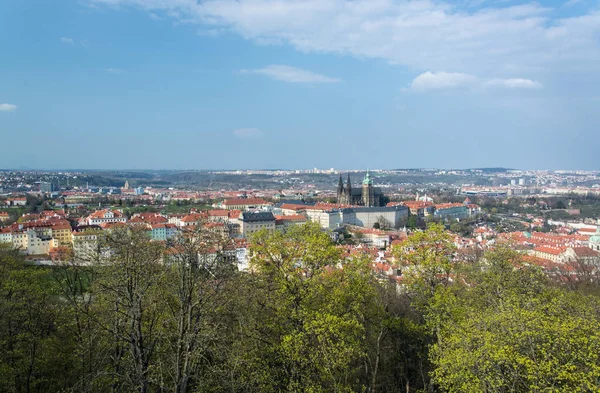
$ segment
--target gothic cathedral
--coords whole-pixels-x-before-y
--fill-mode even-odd
[[[337,203],[344,205],[356,205],[370,207],[382,206],[382,191],[373,187],[373,182],[367,170],[367,172],[363,181],[361,189],[353,189],[352,186],[349,174],[348,174],[346,187],[344,186],[341,174],[340,175],[337,191]]]

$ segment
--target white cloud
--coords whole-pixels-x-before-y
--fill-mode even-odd
[[[245,139],[256,138],[263,136],[263,132],[259,129],[255,128],[240,128],[242,129],[237,129],[233,131],[233,135],[239,138]]]
[[[270,65],[260,69],[248,70],[241,70],[240,73],[253,74],[260,74],[265,75],[277,80],[292,83],[305,83],[309,84],[324,83],[335,83],[340,82],[341,79],[333,78],[301,69],[285,65]]]
[[[508,79],[494,79],[484,82],[484,86],[489,87],[498,87],[514,89],[539,89],[544,86],[539,82],[528,79],[516,78],[510,78]]]
[[[410,90],[421,92],[435,90],[442,90],[494,88],[525,89],[541,89],[543,86],[540,82],[528,79],[516,78],[501,79],[499,78],[486,80],[473,75],[461,73],[437,72],[430,72],[428,71],[417,76],[412,82],[410,86]]]
[[[208,28],[223,28],[259,43],[287,43],[302,51],[325,53],[347,54],[363,58],[375,58],[421,70],[440,69],[451,69],[474,75],[494,75],[510,66],[518,73],[528,70],[564,70],[583,67],[595,73],[600,57],[600,47],[596,38],[600,31],[600,10],[588,11],[582,15],[557,18],[555,10],[535,3],[512,5],[501,2],[485,2],[479,7],[464,6],[463,2],[420,0],[206,0],[87,0],[95,4],[103,4],[111,6],[130,6],[167,15],[179,22],[196,23]]]
[[[425,72],[416,77],[412,82],[410,88],[415,91],[436,90],[444,90],[471,87],[480,82],[479,79],[475,76],[463,73],[433,72]]]
[[[12,104],[5,103],[1,103],[3,104],[0,104],[0,112],[12,112],[16,110],[17,108],[17,106]]]
[[[61,37],[60,39],[61,43],[70,45],[74,45],[74,41],[73,38],[65,37]]]
[[[118,68],[110,68],[106,69],[107,72],[113,74],[123,74],[127,72],[126,70]]]

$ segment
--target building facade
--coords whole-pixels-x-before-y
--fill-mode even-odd
[[[433,215],[437,218],[444,219],[459,220],[467,218],[470,215],[466,205],[459,203],[445,203],[441,204],[434,205],[435,209]]]
[[[100,225],[106,223],[115,223],[117,222],[124,223],[128,220],[124,216],[122,212],[117,210],[104,209],[106,210],[100,210],[93,213],[88,217],[85,223],[88,225]]]
[[[332,230],[340,227],[344,225],[350,225],[368,228],[372,228],[375,223],[387,222],[391,228],[398,228],[405,224],[409,214],[409,208],[399,205],[390,207],[359,207],[323,210],[307,208],[306,213],[307,217],[313,222],[319,223],[322,228]]]
[[[259,212],[253,213],[249,212],[245,212],[240,216],[241,228],[240,227],[242,236],[247,237],[261,230],[266,230],[271,231],[275,230],[275,219],[274,215],[270,212]]]
[[[371,207],[376,207],[383,206],[383,198],[384,196],[381,190],[373,186],[373,182],[368,171],[367,172],[360,188],[353,188],[351,182],[349,173],[345,187],[343,183],[342,176],[340,175],[337,191],[337,203],[341,205],[353,205]]]

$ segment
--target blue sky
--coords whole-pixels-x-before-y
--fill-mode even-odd
[[[470,0],[456,2],[381,0],[82,0],[2,0],[0,8],[0,168],[117,168],[140,169],[284,168],[336,167],[341,169],[427,167],[456,168],[494,166],[559,169],[600,169],[597,152],[600,141],[600,2],[587,0],[529,2]]]

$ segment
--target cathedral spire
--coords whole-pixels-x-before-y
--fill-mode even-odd
[[[346,190],[348,197],[348,204],[352,204],[352,189],[350,177],[349,172],[347,175],[347,181]]]
[[[340,173],[338,185],[337,190],[337,203],[339,204],[343,203],[344,195],[344,189],[342,177],[341,173]]]
[[[370,178],[369,170],[367,170],[366,173],[365,177],[363,181],[363,184],[372,184],[372,180]]]
[[[362,201],[363,205],[369,207],[376,206],[374,195],[373,183],[368,170],[367,171],[365,177],[362,183]]]

